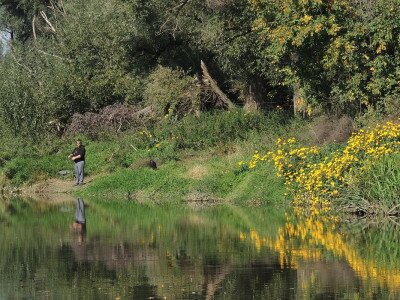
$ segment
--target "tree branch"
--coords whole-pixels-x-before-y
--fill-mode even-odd
[[[160,27],[158,34],[160,34],[165,31],[166,31],[165,28],[170,21],[176,19],[186,4],[187,4],[192,0],[182,0],[178,5],[171,9],[173,15],[168,17],[167,18],[166,20]],[[172,33],[174,37],[174,34],[177,30],[178,28],[178,24],[175,24],[175,28],[173,28]]]
[[[245,31],[232,36],[228,38],[224,41],[222,41],[215,46],[220,47],[222,47],[219,49],[223,49],[227,47],[228,46],[227,44],[237,39],[238,38],[246,36],[253,33],[254,32],[250,29],[247,31]]]
[[[37,36],[36,35],[36,31],[35,24],[36,16],[34,16],[32,20],[32,26],[33,38],[36,43]]]
[[[66,15],[64,7],[63,1],[61,0],[57,2],[50,0],[50,5],[47,7],[49,8],[56,12],[56,10],[60,13],[65,16]]]
[[[55,33],[56,31],[56,30],[51,23],[48,18],[45,12],[44,11],[40,11],[40,14],[46,23],[49,27],[52,32]]]

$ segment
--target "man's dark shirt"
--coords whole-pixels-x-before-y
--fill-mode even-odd
[[[75,148],[72,153],[74,157],[75,156],[80,155],[81,157],[74,160],[75,163],[82,161],[86,160],[85,159],[85,149],[83,145],[80,146]]]

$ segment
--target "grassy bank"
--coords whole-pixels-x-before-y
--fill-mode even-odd
[[[241,109],[229,112],[205,113],[198,117],[187,117],[179,121],[167,119],[153,126],[115,135],[104,135],[95,140],[82,137],[87,148],[86,173],[89,184],[78,188],[73,188],[72,162],[66,158],[72,149],[75,137],[56,139],[45,139],[39,143],[16,147],[5,147],[2,154],[1,167],[3,185],[24,187],[49,179],[56,179],[71,185],[71,193],[87,197],[117,199],[127,199],[141,203],[164,204],[187,202],[196,205],[225,202],[257,206],[273,203],[285,203],[294,196],[294,203],[297,208],[316,214],[329,211],[333,207],[364,214],[398,215],[400,186],[399,142],[400,130],[398,123],[391,122],[360,130],[354,133],[348,141],[343,143],[331,142],[320,143],[312,136],[315,131],[311,122],[290,118],[283,114],[246,114]],[[149,167],[149,160],[155,160],[158,166],[155,170]],[[60,170],[69,170],[69,175],[60,175]]]
[[[273,202],[284,203],[284,191],[283,182],[276,177],[271,165],[264,166],[255,172],[236,175],[235,165],[242,155],[235,153],[223,156],[215,156],[204,152],[198,156],[185,158],[179,161],[169,161],[161,164],[157,170],[153,170],[147,167],[121,169],[115,172],[100,177],[78,192],[84,196],[99,196],[109,198],[115,197],[120,198],[128,198],[143,203],[163,203],[186,202],[193,203],[230,201],[237,203],[245,203],[257,205]]]
[[[189,116],[180,121],[166,120],[150,128],[145,128],[116,135],[104,135],[94,141],[81,136],[87,149],[86,166],[86,175],[91,183],[71,191],[82,196],[131,199],[139,202],[162,203],[171,203],[186,202],[195,203],[224,201],[260,205],[272,202],[284,203],[285,193],[282,180],[275,177],[272,164],[266,165],[252,173],[239,173],[237,167],[237,163],[250,157],[254,148],[268,149],[274,146],[274,141],[281,136],[296,136],[301,140],[307,141],[308,136],[307,122],[288,118],[283,114],[246,114],[241,109],[229,112],[205,113],[198,118]],[[45,139],[38,143],[14,147],[6,147],[3,151],[1,169],[3,185],[25,187],[49,179],[65,180],[66,184],[73,184],[72,163],[66,158],[72,149],[75,137],[57,139]],[[151,158],[157,162],[157,170],[149,168],[148,163]],[[60,170],[69,170],[69,175],[60,175]]]

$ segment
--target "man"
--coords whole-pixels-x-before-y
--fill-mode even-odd
[[[84,174],[85,154],[85,149],[80,139],[79,138],[76,142],[77,147],[73,150],[73,152],[67,157],[70,159],[74,161],[74,169],[75,173],[76,183],[75,185],[81,185],[83,184]]]

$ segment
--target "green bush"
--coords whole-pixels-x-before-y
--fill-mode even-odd
[[[152,107],[158,117],[164,117],[176,120],[181,118],[186,115],[197,113],[200,109],[200,86],[195,77],[191,77],[181,70],[175,70],[165,67],[159,66],[149,77],[148,82],[144,94],[146,104]]]

